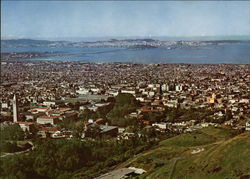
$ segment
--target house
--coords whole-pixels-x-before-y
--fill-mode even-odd
[[[146,120],[142,120],[144,119],[140,120],[140,123],[145,125],[149,125],[150,123],[150,121]]]
[[[96,137],[97,134],[101,136],[104,136],[117,137],[118,133],[118,127],[116,126],[108,126],[106,122],[106,125],[99,125],[98,122],[97,122],[92,119],[87,120],[89,121],[84,121],[85,128],[85,132],[83,133],[82,138],[87,137]],[[95,133],[95,136],[93,136],[93,132]],[[102,123],[103,122],[100,120],[98,120],[102,122],[99,123]],[[94,132],[95,130],[97,133]]]
[[[214,113],[214,116],[222,117],[224,115],[222,111],[221,111]]]
[[[52,136],[52,134],[54,134],[60,132],[58,128],[48,127],[43,127],[45,128],[41,128],[38,132],[37,134],[41,136],[41,138],[48,138]]]
[[[118,129],[118,133],[120,134],[124,133],[125,129],[126,128],[120,127]]]
[[[134,95],[136,94],[136,91],[134,90],[125,89],[121,90],[121,93],[126,93]]]
[[[142,118],[144,116],[142,115],[141,115],[136,112],[133,112],[129,114],[128,117],[133,118]]]
[[[54,125],[55,124],[59,121],[59,117],[61,116],[41,116],[37,118],[37,123],[42,124],[47,124],[48,123]]]
[[[250,131],[250,121],[247,121],[245,125],[246,125],[245,128],[246,131]]]
[[[45,113],[41,112],[37,112],[39,113],[36,113],[32,114],[34,113],[29,113],[25,114],[25,117],[27,121],[34,121],[38,118],[37,117],[45,115]]]
[[[48,107],[39,107],[29,110],[30,112],[34,114],[37,113],[42,112],[46,112],[50,110],[50,108]]]
[[[126,139],[127,140],[132,137],[135,136],[135,133],[131,132],[124,132],[119,136],[117,138],[118,140],[122,139]]]
[[[73,120],[74,120],[78,117],[78,113],[73,111],[68,111],[64,113],[62,117],[63,120],[67,119],[66,120],[68,119]]]
[[[101,92],[101,89],[97,88],[91,88],[90,90],[93,94],[97,94]]]
[[[96,103],[95,106],[98,107],[108,106],[110,103]]]
[[[113,137],[117,137],[118,133],[118,127],[116,126],[100,125],[101,135],[109,136]]]
[[[83,105],[85,106],[81,106],[80,105],[79,110],[83,110],[87,109],[87,105]]]
[[[162,122],[160,123],[153,123],[152,126],[156,127],[162,130],[166,130],[167,128],[167,123]]]
[[[130,176],[133,176],[134,171],[133,169],[125,168],[119,168],[121,169],[117,169],[110,172],[102,175],[94,179],[119,179],[126,178]]]
[[[141,102],[144,102],[145,99],[142,97],[136,97],[136,101],[137,100]]]
[[[130,169],[134,170],[136,174],[140,175],[146,172],[144,169],[132,167],[127,167]]]
[[[6,102],[4,102],[0,105],[2,105],[2,108],[9,108],[9,104]]]
[[[106,93],[107,95],[116,96],[120,93],[117,91],[111,90],[107,90]]]
[[[106,120],[102,118],[100,118],[96,120],[95,123],[99,125],[107,123],[106,122]]]
[[[44,101],[43,104],[44,105],[49,107],[52,106],[56,105],[56,102],[50,101]]]
[[[90,89],[89,91],[89,89],[81,88],[78,90],[76,90],[76,93],[83,95],[89,94]]]
[[[88,107],[88,109],[93,111],[97,111],[98,107],[94,106],[96,105],[92,105]]]
[[[144,106],[142,107],[138,110],[139,114],[142,113],[156,112],[157,113],[163,112],[164,110],[154,107],[150,106]]]
[[[27,131],[29,132],[33,127],[34,129],[34,123],[32,122],[18,122],[19,125],[24,132]]]
[[[51,138],[63,138],[66,136],[60,131],[55,131],[55,132],[51,134]]]
[[[71,108],[59,108],[55,109],[62,113],[64,113],[71,110]]]
[[[89,105],[80,106],[79,109],[82,110],[88,109],[93,111],[97,111],[98,107],[94,105],[91,104]]]

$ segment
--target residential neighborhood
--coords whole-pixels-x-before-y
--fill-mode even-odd
[[[101,110],[111,110],[115,97],[119,94],[129,94],[135,98],[138,103],[138,107],[122,117],[129,118],[139,122],[146,128],[152,128],[161,132],[186,132],[209,126],[226,126],[236,129],[249,130],[249,123],[250,105],[249,101],[250,65],[201,65],[179,64],[144,64],[122,63],[106,63],[56,62],[41,61],[37,62],[21,61],[4,63],[2,70],[1,99],[1,125],[9,125],[17,122],[24,131],[29,131],[34,125],[39,134],[47,134],[40,137],[60,138],[65,137],[71,138],[73,134],[73,130],[67,129],[59,125],[65,121],[74,122],[85,120],[80,124],[84,129],[81,135],[83,138],[89,136],[87,133],[89,127],[95,126],[101,132],[97,135],[108,135],[114,137],[120,137],[126,130],[128,126],[122,125],[114,125],[105,114],[102,116],[95,116],[88,119],[82,116],[87,112],[96,113]],[[209,114],[204,119],[192,118],[175,120],[167,113],[173,109],[191,110],[210,110]],[[158,118],[151,120],[146,118],[151,114],[158,115]],[[165,113],[167,115],[159,115]]]

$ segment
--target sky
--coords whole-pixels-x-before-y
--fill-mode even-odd
[[[250,1],[163,1],[83,1],[1,1],[1,38],[35,38],[39,39],[85,37],[122,37],[141,36],[146,37],[157,36],[180,37],[205,36],[250,36]]]

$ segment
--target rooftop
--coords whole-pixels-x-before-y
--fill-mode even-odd
[[[105,174],[98,177],[95,179],[120,179],[126,176],[126,175],[134,173],[134,170],[133,169],[125,168],[120,168],[122,169],[118,169]]]

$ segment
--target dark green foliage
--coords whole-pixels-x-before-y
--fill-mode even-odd
[[[86,135],[88,135],[85,137],[95,138],[100,136],[101,130],[99,127],[100,126],[94,125],[93,126],[89,126],[86,131]]]
[[[36,171],[39,175],[44,176],[51,176],[55,175],[54,170],[55,169],[61,171],[66,171],[70,172],[87,165],[88,162],[91,158],[91,154],[90,149],[81,142],[76,140],[58,140],[56,141],[50,141],[46,142],[41,146],[39,147],[38,151],[34,152],[36,153],[36,158],[34,162],[34,166],[36,169]]]
[[[93,119],[97,119],[98,118],[98,114],[95,112],[91,110],[87,109],[85,109],[80,115],[80,119],[83,120]]]
[[[31,156],[19,155],[16,155],[2,159],[1,164],[1,176],[7,178],[18,178],[22,179],[29,178],[35,178],[39,179],[40,178],[34,171],[32,166],[34,157]]]
[[[138,124],[138,120],[136,119],[131,118],[119,117],[120,118],[111,119],[112,125],[116,125],[122,127],[133,126],[137,124]]]
[[[68,140],[66,139],[54,140],[52,139],[40,141],[36,145],[36,149],[28,154],[30,155],[19,155],[7,157],[0,160],[2,162],[0,170],[3,177],[8,178],[58,178],[72,178],[77,175],[83,178],[93,178],[104,172],[108,172],[108,169],[147,149],[156,144],[153,142],[143,140],[136,135],[127,140],[121,140],[102,138],[94,140],[89,140],[83,141],[75,139]]]
[[[8,153],[17,152],[19,149],[16,142],[14,141],[15,142],[1,141],[0,146],[0,152],[7,152]]]
[[[202,109],[189,108],[191,109],[176,108],[172,108],[174,109],[167,109],[165,112],[165,116],[166,116],[164,121],[167,122],[178,122],[185,121],[196,120],[196,122],[201,122],[204,120],[210,122],[210,116],[215,112],[210,110],[201,108]]]
[[[40,145],[35,148],[37,149],[33,151],[28,155],[23,155],[11,156],[9,160],[9,158],[3,158],[3,162],[1,168],[5,177],[30,178],[29,176],[35,176],[35,178],[56,178],[58,177],[63,178],[67,178],[67,176],[71,176],[73,171],[83,167],[88,166],[89,162],[92,158],[90,147],[78,140],[49,140],[47,141],[43,141]]]
[[[107,117],[111,120],[112,124],[113,122],[117,124],[118,125],[120,125],[116,123],[118,122],[114,122],[115,120],[120,119],[121,122],[124,117],[124,116],[136,110],[139,105],[134,96],[130,94],[123,93],[119,93],[115,98],[115,103],[113,108],[107,115]],[[121,124],[121,126],[123,125],[125,124]],[[123,123],[122,121],[121,123]]]
[[[160,113],[150,112],[151,113],[146,113],[143,115],[143,119],[150,121],[151,123],[158,122],[159,122],[164,118],[165,114],[164,113]]]
[[[81,139],[83,131],[84,131],[84,126],[82,125],[78,125],[74,127],[73,130],[73,137],[79,139]]]
[[[60,173],[57,177],[57,179],[66,179],[73,178],[73,177],[72,173],[64,172],[62,173]]]
[[[24,132],[20,127],[18,124],[16,124],[7,126],[1,128],[0,133],[1,140],[12,140],[16,141],[19,140],[23,140],[24,138]]]

